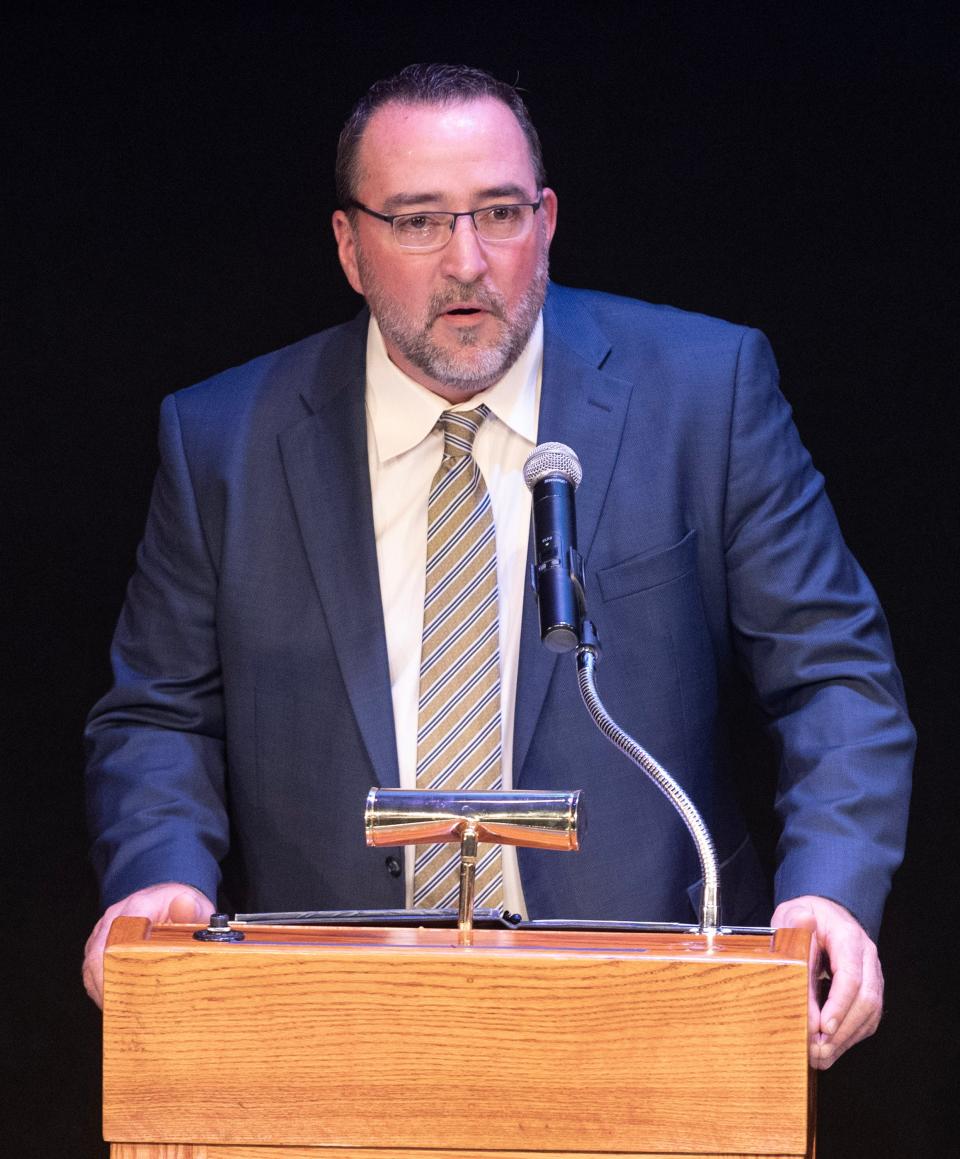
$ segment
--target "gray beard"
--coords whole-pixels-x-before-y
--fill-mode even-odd
[[[479,284],[456,284],[432,297],[427,308],[428,323],[420,327],[400,306],[381,297],[377,280],[358,245],[357,261],[367,301],[385,339],[397,347],[408,361],[434,380],[453,390],[469,396],[487,389],[499,381],[516,361],[526,346],[544,302],[548,278],[548,254],[544,248],[529,286],[518,303],[512,317],[508,316],[502,297]],[[463,301],[478,302],[501,322],[501,333],[492,345],[481,347],[477,333],[466,329],[459,332],[459,349],[445,349],[432,340],[433,321],[450,306]]]

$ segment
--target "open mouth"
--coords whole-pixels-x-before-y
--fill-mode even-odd
[[[449,315],[462,316],[474,315],[482,312],[479,308],[466,307],[454,308],[445,312]]]

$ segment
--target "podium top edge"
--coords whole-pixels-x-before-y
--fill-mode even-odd
[[[471,946],[459,945],[456,930],[400,927],[243,925],[244,941],[232,943],[200,943],[192,937],[202,924],[152,924],[144,918],[118,918],[111,929],[107,952],[166,951],[209,953],[320,951],[375,951],[483,954],[487,953],[530,954],[542,953],[683,958],[704,958],[808,963],[809,932],[804,930],[781,930],[765,932],[701,934],[694,932],[634,932],[583,930],[521,929],[475,929]]]

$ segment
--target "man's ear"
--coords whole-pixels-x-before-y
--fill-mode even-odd
[[[542,211],[546,221],[547,243],[551,242],[556,230],[558,213],[558,201],[556,193],[550,187],[545,187],[542,191],[543,200]]]
[[[332,215],[332,225],[337,245],[338,255],[341,266],[350,285],[360,295],[364,294],[356,254],[356,241],[353,227],[346,213],[338,208]]]

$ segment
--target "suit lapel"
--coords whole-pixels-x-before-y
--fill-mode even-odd
[[[366,311],[353,324],[335,333],[320,360],[321,373],[301,392],[311,415],[280,434],[280,453],[303,541],[354,716],[381,786],[398,786],[399,777],[368,470],[364,397]],[[544,310],[544,358],[538,441],[561,441],[573,447],[583,464],[584,478],[577,492],[578,545],[588,559],[610,478],[618,456],[632,385],[600,369],[610,350],[609,342],[573,296],[552,286]],[[523,767],[554,669],[560,659],[541,644],[536,599],[527,586],[523,608],[514,735],[514,784],[521,784]]]
[[[280,434],[280,452],[298,524],[350,704],[378,780],[382,786],[399,786],[399,779],[388,664],[371,504],[364,409],[366,311],[353,324],[337,332],[320,360],[320,376],[300,392],[312,414]]]
[[[593,319],[569,292],[551,286],[544,310],[544,354],[538,442],[556,441],[566,443],[577,453],[583,468],[583,478],[576,495],[578,548],[587,560],[597,529],[607,489],[619,452],[632,384],[600,370],[610,351],[610,344]],[[541,643],[536,598],[527,584],[523,609],[514,732],[514,784],[521,784],[526,758],[552,675],[558,662],[570,666],[565,678],[575,681],[571,658],[550,653]],[[532,559],[532,542],[528,554],[528,572]],[[592,592],[587,591],[588,607]]]

